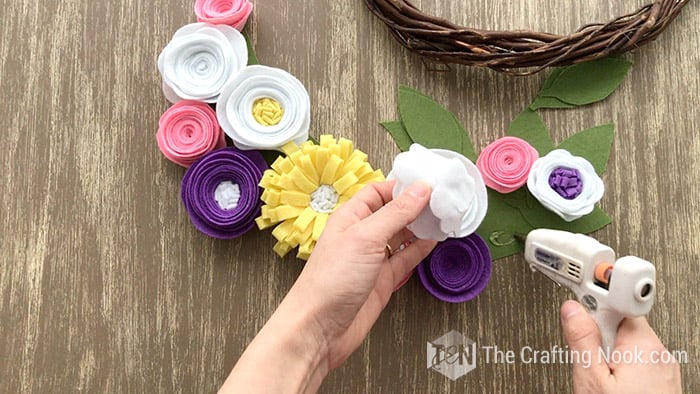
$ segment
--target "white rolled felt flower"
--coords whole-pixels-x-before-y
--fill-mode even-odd
[[[604,184],[602,180],[597,174],[592,164],[584,158],[574,156],[566,150],[559,149],[551,152],[545,156],[535,161],[529,175],[527,185],[532,195],[545,207],[558,215],[568,223],[592,212],[596,204],[602,197],[604,193]]]
[[[254,149],[269,150],[278,150],[292,140],[299,145],[308,140],[311,114],[309,94],[301,82],[286,71],[276,68],[259,65],[253,65],[245,68],[224,87],[217,108],[217,114],[221,127],[239,149],[250,150]]]
[[[226,83],[233,79],[246,65],[248,60],[248,52],[245,39],[239,31],[230,26],[204,23],[193,23],[182,27],[176,32],[168,45],[163,49],[158,59],[158,68],[162,76],[164,93],[167,99],[173,103],[183,100],[191,100],[215,103]]]
[[[408,227],[418,238],[442,241],[448,238],[461,238],[474,233],[485,217],[487,210],[487,191],[480,172],[474,164],[459,153],[440,149],[428,149],[418,144],[412,144],[408,152],[400,153],[395,159],[392,170],[387,178],[397,180],[392,193],[395,198],[416,181],[423,181],[432,187],[430,203]]]

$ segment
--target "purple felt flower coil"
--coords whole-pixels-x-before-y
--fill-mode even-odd
[[[492,269],[490,252],[486,243],[479,235],[473,234],[464,238],[455,238],[439,243],[429,256],[424,259],[417,268],[418,277],[427,291],[440,300],[452,303],[459,303],[471,300],[480,294],[486,287],[490,278]]]
[[[256,151],[243,151],[230,147],[210,152],[188,169],[182,181],[181,198],[193,224],[200,232],[212,237],[222,239],[231,239],[241,236],[255,226],[254,220],[260,213],[261,202],[260,197],[262,191],[258,184],[267,165],[260,153]]]

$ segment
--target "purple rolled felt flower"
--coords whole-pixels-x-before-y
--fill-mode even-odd
[[[256,151],[242,151],[232,147],[212,151],[193,164],[187,171],[182,181],[181,198],[193,224],[200,232],[212,237],[222,239],[231,239],[243,235],[255,226],[254,220],[260,213],[261,202],[260,197],[262,190],[258,184],[267,165],[261,154]]]
[[[464,238],[452,238],[438,244],[429,256],[424,259],[417,268],[418,277],[427,291],[440,300],[452,303],[459,303],[471,300],[480,294],[486,287],[490,278],[492,268],[490,252],[486,243],[478,234],[475,233]]]

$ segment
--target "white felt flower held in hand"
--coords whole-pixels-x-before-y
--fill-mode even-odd
[[[393,193],[394,197],[402,193],[405,188],[417,181],[425,182],[433,188],[430,204],[408,228],[419,238],[440,241],[450,238],[464,237],[474,233],[485,217],[487,210],[487,191],[480,173],[474,164],[458,153],[440,149],[428,149],[418,144],[413,144],[408,152],[401,153],[395,158],[392,170],[387,179],[396,179]]]
[[[163,50],[158,59],[158,67],[163,79],[163,90],[166,97],[170,102],[175,103],[182,100],[192,100],[213,103],[217,102],[224,85],[231,80],[246,66],[248,59],[248,53],[245,39],[239,31],[230,26],[201,23],[193,23],[180,28],[174,35],[171,41]]]
[[[594,168],[590,162],[583,158],[574,156],[566,150],[559,149],[551,152],[545,156],[535,161],[529,175],[527,186],[533,196],[545,207],[569,222],[591,213],[597,203],[602,197],[604,193],[604,184],[602,180],[596,173]]]
[[[308,140],[310,123],[310,100],[308,92],[299,80],[284,70],[260,65],[253,65],[245,68],[224,87],[217,105],[217,114],[221,127],[239,149],[249,150],[253,149],[270,150],[279,149],[291,140],[299,145]]]

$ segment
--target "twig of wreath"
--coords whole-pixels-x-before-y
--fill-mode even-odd
[[[431,61],[447,64],[451,63],[490,68],[496,71],[513,75],[531,75],[551,66],[563,66],[621,54],[653,41],[671,23],[690,0],[658,0],[641,8],[635,12],[616,18],[608,23],[593,23],[582,26],[575,32],[565,36],[525,30],[503,31],[491,31],[459,26],[445,19],[426,14],[406,0],[364,0],[369,9],[388,26],[394,37],[405,47]]]

